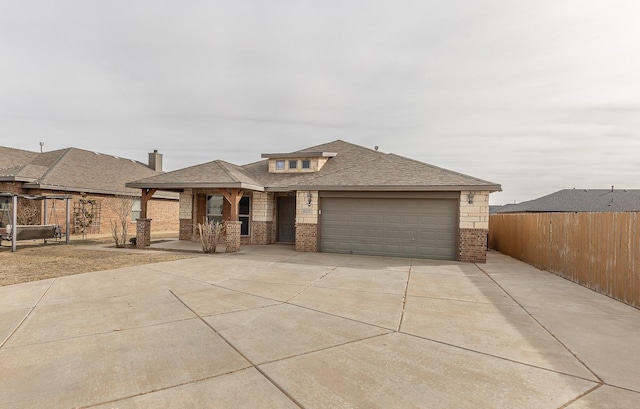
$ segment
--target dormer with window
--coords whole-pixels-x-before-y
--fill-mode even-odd
[[[329,159],[337,155],[335,152],[295,152],[291,153],[282,153],[262,154],[262,158],[269,158],[269,173],[310,173],[319,171]]]

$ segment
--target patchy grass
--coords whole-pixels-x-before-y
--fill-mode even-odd
[[[5,241],[0,249],[0,286],[20,283],[95,271],[189,258],[194,256],[183,253],[174,253],[170,254],[151,251],[130,252],[125,249],[116,249],[109,251],[87,249],[88,245],[112,243],[113,239],[107,236],[94,236],[84,240],[74,238],[69,245],[53,241],[45,245],[40,241],[21,242],[16,252],[11,252],[11,248]]]

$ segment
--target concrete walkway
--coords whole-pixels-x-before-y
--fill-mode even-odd
[[[263,246],[246,246],[237,254],[221,254],[46,280],[0,288],[0,406],[8,408],[420,408],[638,408],[640,400],[640,311],[497,253],[490,253],[487,265],[435,261],[293,252],[292,246]]]

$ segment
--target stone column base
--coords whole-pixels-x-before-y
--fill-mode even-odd
[[[143,248],[150,245],[150,241],[151,223],[152,219],[137,219],[136,230],[136,248]]]
[[[488,229],[460,229],[459,231],[459,261],[477,263],[485,263],[486,261],[487,241]]]
[[[226,235],[225,239],[226,243],[226,253],[234,252],[238,252],[240,250],[241,238],[241,221],[227,221],[225,224],[226,231]]]
[[[295,247],[296,251],[307,252],[317,252],[318,246],[317,240],[318,236],[318,225],[309,223],[297,223],[296,226],[296,236]]]

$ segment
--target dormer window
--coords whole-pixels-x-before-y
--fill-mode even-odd
[[[302,152],[284,153],[262,154],[262,158],[268,158],[268,168],[270,173],[310,173],[320,171],[327,161],[338,154],[334,152],[326,152],[304,151]]]

